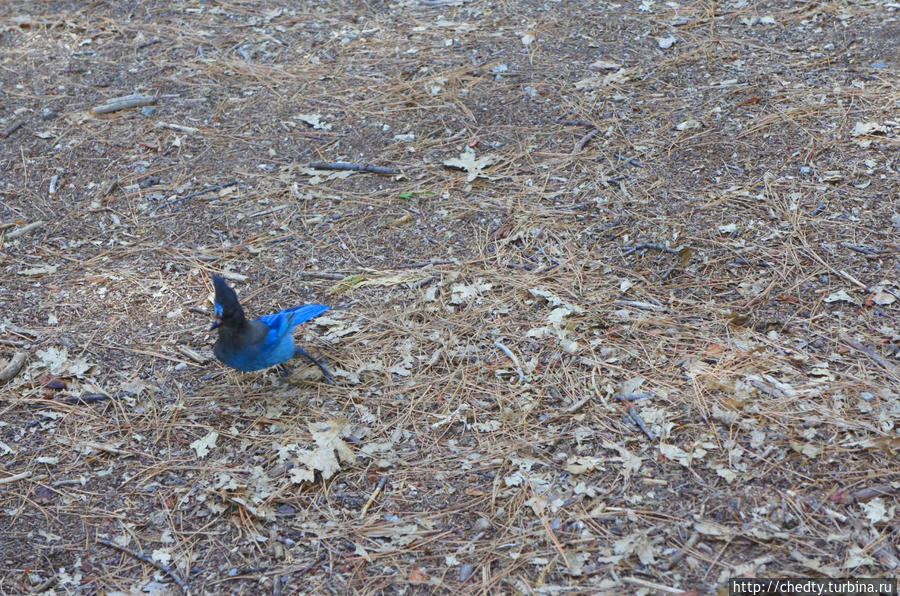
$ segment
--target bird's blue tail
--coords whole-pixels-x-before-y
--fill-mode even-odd
[[[286,323],[286,331],[289,331],[296,326],[317,316],[329,309],[328,305],[314,304],[308,304],[283,310],[276,313],[260,316],[258,319],[270,327],[276,329],[280,328],[282,323]]]

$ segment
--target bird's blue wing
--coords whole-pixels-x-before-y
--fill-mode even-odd
[[[319,315],[329,309],[327,305],[315,304],[308,304],[287,309],[274,313],[261,316],[257,319],[266,324],[270,329],[261,347],[262,352],[272,348],[279,343],[285,335],[290,333],[294,327]]]

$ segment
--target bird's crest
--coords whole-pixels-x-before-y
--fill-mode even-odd
[[[212,278],[215,290],[215,300],[214,304],[215,314],[220,317],[227,318],[243,318],[244,314],[236,293],[227,283],[224,278],[214,274]]]

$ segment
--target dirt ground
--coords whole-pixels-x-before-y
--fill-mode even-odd
[[[725,594],[731,577],[897,577],[900,540],[900,366],[900,185],[900,6],[896,2],[467,0],[337,1],[4,1],[0,7],[0,377],[0,439],[0,594]],[[335,385],[322,384],[316,369],[295,360],[286,372],[235,373],[211,358],[211,273],[224,273],[254,316],[306,302],[329,304],[332,310],[297,330],[298,341],[335,371]],[[107,100],[138,93],[150,104],[102,113]],[[336,161],[366,167],[361,171],[334,169]]]

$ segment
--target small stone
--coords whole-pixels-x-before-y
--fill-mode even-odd
[[[474,567],[470,564],[465,563],[460,566],[459,575],[459,582],[465,582],[472,575],[474,571]]]
[[[157,109],[153,106],[146,106],[142,108],[141,109],[140,113],[144,116],[150,116],[156,113]]]
[[[485,531],[491,529],[491,523],[485,518],[479,517],[475,523],[473,528],[477,531]]]
[[[296,515],[297,511],[293,506],[286,504],[281,504],[278,508],[278,515],[291,516]]]

